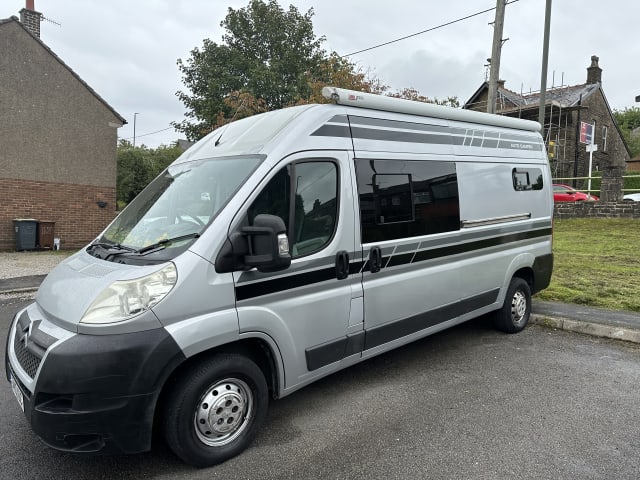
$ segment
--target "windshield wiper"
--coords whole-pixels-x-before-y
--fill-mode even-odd
[[[136,252],[137,250],[131,247],[125,246],[118,243],[97,242],[90,244],[88,248],[92,249],[95,247],[99,247],[110,250],[126,251],[131,252]]]
[[[192,233],[165,239],[161,240],[156,243],[146,246],[138,250],[133,250],[138,254],[142,255],[158,249],[165,248],[168,244],[176,242],[182,240],[192,238],[199,238],[201,234],[194,232]]]

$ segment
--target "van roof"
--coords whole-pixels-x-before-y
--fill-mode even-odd
[[[356,115],[368,116],[375,111],[381,112],[381,118],[388,117],[393,126],[385,124],[396,141],[394,130],[399,129],[415,130],[416,123],[401,124],[403,114],[420,117],[430,124],[434,132],[403,132],[406,142],[424,142],[426,133],[432,139],[438,136],[443,137],[435,143],[450,144],[468,140],[469,125],[473,128],[472,133],[478,134],[496,127],[512,130],[510,140],[518,150],[524,149],[520,141],[536,143],[536,150],[542,149],[539,139],[527,138],[531,135],[539,138],[540,125],[536,122],[466,110],[330,87],[325,87],[322,93],[334,103],[324,105],[314,104],[291,107],[259,114],[229,123],[213,131],[185,152],[175,163],[180,163],[197,159],[226,156],[268,153],[275,146],[283,146],[275,139],[291,128],[300,128],[315,138],[326,137],[349,139],[349,147],[356,147],[351,142],[352,131],[348,126],[347,116]],[[378,136],[385,130],[381,124],[373,128]],[[316,148],[328,148],[329,144],[315,144]],[[434,126],[437,121],[443,122],[441,127]],[[495,141],[494,147],[506,144]],[[318,114],[306,115],[314,109]],[[443,126],[452,121],[450,128]],[[519,132],[527,137],[517,137]],[[475,125],[481,128],[475,132]],[[482,130],[483,125],[490,128]],[[336,146],[335,141],[330,148]]]

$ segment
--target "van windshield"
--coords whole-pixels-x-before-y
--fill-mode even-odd
[[[114,254],[127,256],[148,254],[156,251],[189,244],[200,234],[219,212],[262,160],[263,156],[254,155],[204,159],[172,165],[148,185],[121,213],[90,248],[97,247],[112,252],[107,257]]]

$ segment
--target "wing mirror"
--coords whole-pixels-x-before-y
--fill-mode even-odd
[[[284,222],[281,217],[265,214],[256,215],[252,226],[246,226],[231,234],[223,246],[215,262],[216,271],[221,274],[255,267],[262,272],[271,272],[285,269],[289,267],[291,262],[288,239]]]
[[[286,234],[286,227],[283,220],[277,216],[265,214],[256,215],[252,226],[242,227],[241,234],[247,237],[248,243],[248,252],[244,258],[244,264],[249,267],[255,267],[262,272],[267,272],[281,270],[290,266],[291,260],[288,238]]]

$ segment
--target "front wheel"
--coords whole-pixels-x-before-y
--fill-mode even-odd
[[[497,329],[507,333],[515,333],[519,332],[525,328],[529,320],[531,309],[531,290],[529,284],[523,279],[515,276],[511,281],[507,292],[503,306],[501,309],[495,312],[494,323]]]
[[[199,467],[206,467],[220,463],[240,453],[248,446],[255,436],[266,415],[268,404],[268,389],[263,373],[255,363],[243,356],[232,354],[221,354],[210,358],[195,366],[193,372],[183,371],[184,375],[178,379],[169,393],[163,414],[163,424],[166,441],[175,454],[187,463]]]

